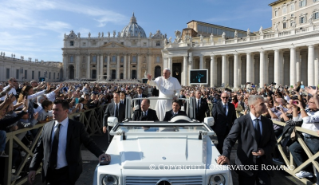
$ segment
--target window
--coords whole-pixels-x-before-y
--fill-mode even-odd
[[[49,79],[51,79],[51,72],[49,72]]]
[[[53,80],[55,80],[55,73],[53,73]]]
[[[105,69],[107,66],[108,65],[104,65]]]
[[[41,72],[39,70],[38,72],[38,78],[42,77],[41,76]]]
[[[104,45],[108,44],[106,43],[108,42],[104,42]]]
[[[283,22],[283,29],[287,28],[286,22]]]
[[[299,1],[299,7],[302,8],[300,7],[305,7],[306,5],[307,0],[303,0]]]
[[[287,9],[286,4],[282,9],[282,13],[285,14],[287,13]]]
[[[148,44],[145,42],[144,41],[143,46],[146,46]]]
[[[156,58],[156,62],[159,63],[160,63],[160,57],[158,55]]]
[[[32,71],[32,79],[34,79],[34,71]]]
[[[59,78],[59,72],[57,75],[57,78]]]
[[[97,61],[97,56],[95,54],[92,58],[92,62],[96,63]]]
[[[306,19],[305,16],[301,16],[303,17],[300,17],[300,22],[299,20],[300,24],[305,23],[306,23]]]
[[[116,62],[116,56],[112,56],[112,62]]]
[[[82,46],[86,46],[86,42],[84,42],[83,41]]]
[[[276,9],[274,12],[274,16],[276,17],[278,15],[278,11]]]
[[[69,63],[73,63],[74,61],[74,56],[70,56],[69,59]]]
[[[156,41],[156,46],[160,46],[160,41]]]
[[[70,46],[74,46],[74,41],[70,41]]]
[[[25,70],[25,74],[24,79],[27,79],[27,70]]]
[[[107,62],[107,58],[109,57],[105,56],[104,57],[104,62]]]
[[[132,58],[132,62],[136,63],[137,61],[137,56],[133,56]]]
[[[10,68],[6,68],[6,78],[9,79],[10,77]]]
[[[294,11],[295,9],[295,4],[292,2],[290,5],[290,11]]]
[[[319,19],[319,12],[315,12],[313,16],[314,19]]]
[[[123,63],[124,61],[124,57],[123,56],[120,58],[120,62]]]
[[[19,79],[19,71],[20,73],[19,69],[16,69],[16,79]]]
[[[121,45],[124,45],[124,42],[121,42]]]

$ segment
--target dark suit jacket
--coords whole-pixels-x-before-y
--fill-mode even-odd
[[[135,103],[140,105],[142,100],[134,100],[132,103],[132,107],[136,106],[135,105]],[[136,98],[138,98],[138,94],[135,94],[133,97],[133,99]],[[147,97],[146,95],[142,94],[142,98]]]
[[[220,136],[226,136],[231,127],[233,123],[236,118],[236,114],[234,105],[232,103],[228,103],[228,113],[226,117],[226,113],[224,111],[223,105],[221,101],[219,101],[213,106],[212,113],[212,117],[214,117],[215,121],[215,123],[213,127],[212,127],[216,134]]]
[[[68,165],[69,177],[72,182],[76,181],[82,172],[81,144],[85,144],[83,145],[96,156],[99,157],[103,152],[94,142],[89,136],[85,129],[83,124],[79,122],[69,119],[67,134],[67,142],[65,154],[66,154],[66,158]],[[42,162],[42,178],[43,182],[46,179],[49,162],[51,150],[51,141],[52,131],[55,123],[54,119],[53,121],[49,122],[44,125],[42,133],[39,139],[35,149],[34,155],[30,164],[29,169],[32,170],[37,170]]]
[[[197,106],[196,109],[196,119],[200,121],[201,122],[205,121],[204,120],[206,111],[210,108],[208,108],[207,100],[203,98],[201,98],[200,103],[201,101],[199,109],[197,112]],[[195,101],[197,101],[196,98]]]
[[[159,96],[159,91],[156,87],[152,89],[152,96]]]
[[[135,110],[133,116],[132,120],[135,121],[159,121],[159,120],[156,114],[156,111],[152,109],[148,109],[148,111],[147,116],[144,116],[143,118],[141,109],[137,109],[139,110]]]
[[[107,120],[109,116],[114,116],[114,111],[115,103],[113,102],[109,104],[108,105],[104,113],[103,124],[103,126],[107,126]],[[120,103],[119,102],[120,107],[119,105],[119,116],[116,118],[118,118],[118,122],[122,122],[125,118],[125,105]]]
[[[255,137],[255,132],[253,124],[249,113],[246,115],[241,117],[236,120],[228,135],[224,141],[223,148],[223,155],[230,159],[231,149],[238,139],[238,147],[236,161],[235,159],[235,164],[240,165],[256,165],[256,157],[252,156],[252,152],[257,151],[258,148],[262,148],[266,154],[260,157],[262,164],[268,165],[272,165],[272,158],[271,154],[273,150],[276,146],[276,139],[274,134],[273,125],[272,121],[265,117],[261,116],[262,128],[262,133],[261,140],[258,147]],[[253,175],[254,171],[245,171],[249,176]],[[268,170],[269,175],[272,175],[272,171]]]
[[[173,110],[169,110],[171,111],[167,111],[166,113],[163,121],[167,121],[171,120],[174,116],[174,114]],[[183,115],[187,116],[185,111],[179,111],[177,115]]]

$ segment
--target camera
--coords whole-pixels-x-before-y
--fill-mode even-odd
[[[282,109],[278,106],[278,107],[275,108],[278,110]]]
[[[292,96],[291,99],[294,100],[298,100],[298,96]]]
[[[294,101],[291,103],[295,104],[298,104],[298,101]]]

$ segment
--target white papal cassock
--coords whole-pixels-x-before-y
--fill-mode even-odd
[[[156,86],[156,87],[159,91],[159,98],[171,98],[168,100],[158,100],[156,104],[155,109],[157,113],[157,115],[160,121],[162,121],[164,118],[166,111],[168,111],[172,109],[172,101],[175,94],[179,95],[180,91],[182,88],[179,82],[176,78],[172,77],[170,77],[167,79],[165,79],[162,75],[161,77],[157,77],[153,82],[153,80],[149,81],[149,85]]]

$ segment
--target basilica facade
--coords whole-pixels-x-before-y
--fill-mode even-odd
[[[94,37],[89,33],[87,37],[82,37],[80,33],[75,34],[73,30],[67,35],[64,36],[63,59],[63,64],[64,80],[77,80],[86,79],[100,81],[106,81],[122,79],[140,79],[144,78],[146,73],[151,74],[154,76],[160,76],[163,68],[163,63],[161,50],[163,49],[163,41],[165,37],[159,30],[154,33],[151,33],[147,36],[143,28],[138,25],[134,12],[128,25],[124,27],[122,31],[118,32],[115,31],[104,34],[104,32],[100,32],[97,37]]]
[[[165,41],[163,52],[163,67],[172,69],[172,73],[178,77],[182,85],[190,85],[189,76],[189,70],[194,69],[208,69],[209,82],[209,86],[216,87],[224,86],[235,87],[239,87],[247,82],[250,82],[260,86],[274,82],[278,85],[293,85],[300,80],[305,85],[319,85],[319,0],[279,0],[270,4],[272,11],[272,27],[265,29],[261,27],[259,31],[253,32],[233,29],[198,21],[191,21],[182,32],[175,32],[176,39]]]

